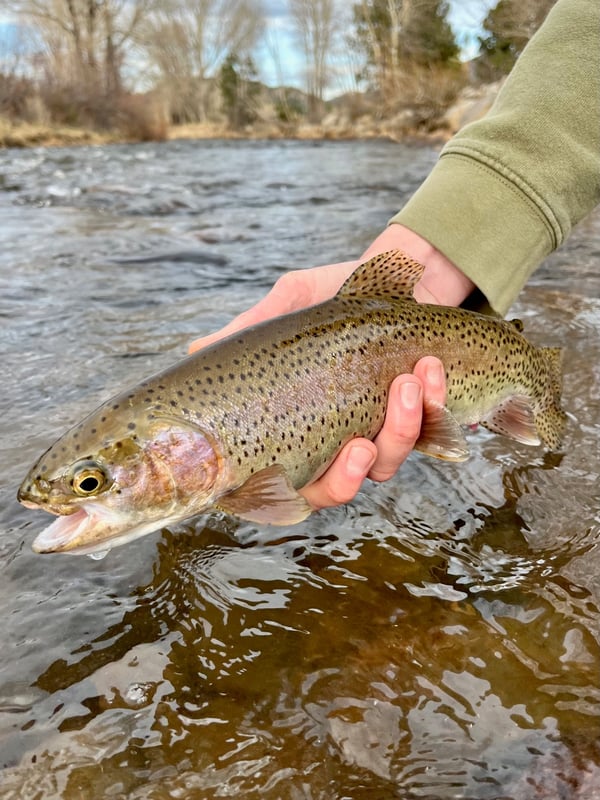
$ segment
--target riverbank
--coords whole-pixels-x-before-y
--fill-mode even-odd
[[[162,135],[156,138],[175,139],[205,139],[276,140],[280,139],[319,140],[384,139],[400,142],[444,142],[464,125],[481,117],[488,111],[498,92],[501,82],[475,88],[467,86],[434,126],[426,127],[420,124],[414,112],[407,108],[389,117],[379,117],[373,112],[361,114],[352,113],[350,108],[341,106],[327,113],[320,123],[312,124],[302,120],[283,122],[270,119],[260,120],[241,129],[233,129],[224,122],[210,122],[160,127]],[[0,147],[71,146],[75,145],[119,143],[138,141],[135,137],[118,130],[101,132],[83,128],[23,123],[14,123],[0,117]]]
[[[189,139],[271,140],[286,139],[311,140],[386,139],[396,141],[417,140],[428,141],[447,138],[445,131],[434,131],[426,134],[395,131],[393,125],[380,125],[370,124],[333,126],[304,124],[284,126],[268,124],[258,124],[234,131],[225,124],[211,123],[197,123],[173,126],[167,129],[166,140]],[[46,146],[68,146],[132,142],[131,138],[117,131],[99,132],[86,129],[61,126],[21,124],[10,125],[0,121],[0,147],[24,148]]]

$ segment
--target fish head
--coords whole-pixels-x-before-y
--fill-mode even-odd
[[[43,509],[59,517],[39,534],[33,544],[34,551],[42,553],[56,552],[87,553],[101,552],[202,511],[211,505],[221,461],[211,437],[198,428],[178,420],[156,417],[141,426],[125,422],[120,431],[118,424],[102,428],[97,420],[89,419],[63,436],[33,466],[18,491],[18,500],[28,508]]]

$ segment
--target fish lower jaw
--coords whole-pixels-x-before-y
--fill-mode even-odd
[[[73,555],[89,555],[95,553],[101,553],[181,520],[181,515],[150,521],[145,521],[127,526],[123,521],[119,525],[116,519],[110,524],[106,518],[99,518],[82,507],[80,510],[68,516],[61,516],[53,522],[38,535],[31,546],[35,553],[61,553]]]
[[[40,510],[41,508],[40,503],[32,501],[23,499],[20,496],[19,499],[20,504],[27,508],[31,510]]]
[[[85,508],[80,508],[73,513],[66,516],[59,516],[50,524],[40,532],[32,544],[33,552],[40,553],[70,552],[78,549],[78,543],[82,541],[92,528],[92,518]]]

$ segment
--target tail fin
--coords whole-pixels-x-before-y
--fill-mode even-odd
[[[562,364],[563,352],[561,348],[540,348],[548,367],[550,379],[550,389],[552,396],[547,407],[535,415],[535,423],[540,437],[547,448],[553,450],[559,449],[562,442],[567,416],[560,406],[562,387]]]
[[[562,370],[563,352],[562,348],[542,347],[541,351],[548,365],[550,376],[552,392],[557,403],[560,402],[563,381],[562,374]]]
[[[567,419],[566,413],[561,409],[559,405],[553,403],[548,407],[535,415],[535,425],[541,440],[548,450],[556,450],[560,449],[562,442]]]

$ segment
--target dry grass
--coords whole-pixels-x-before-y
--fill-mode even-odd
[[[166,121],[159,112],[156,105],[144,98],[133,96],[125,96],[119,103],[109,127],[99,130],[93,126],[77,123],[72,125],[59,122],[11,120],[5,117],[0,117],[0,147],[22,147],[91,144],[102,144],[120,141],[154,141],[167,139],[168,127]]]
[[[116,140],[113,134],[103,134],[89,130],[64,126],[36,124],[32,123],[13,123],[4,119],[0,118],[0,147],[22,147],[91,144],[101,144]]]

